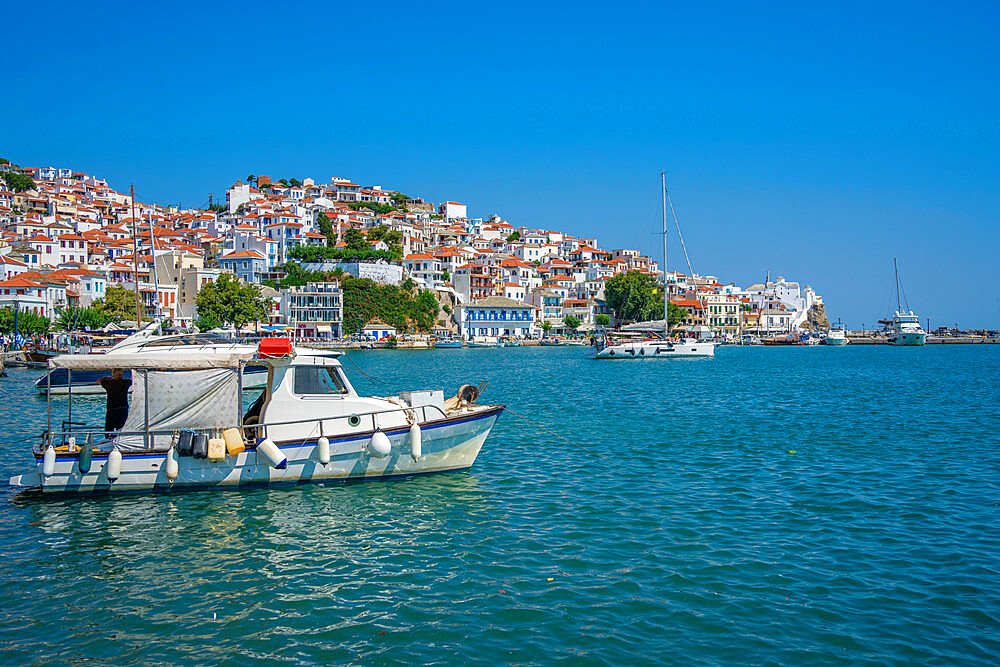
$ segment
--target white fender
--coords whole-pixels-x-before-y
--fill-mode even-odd
[[[178,477],[179,471],[179,465],[177,452],[175,448],[171,447],[167,453],[165,463],[165,471],[167,479],[172,482]]]
[[[55,465],[56,455],[54,447],[50,444],[48,448],[45,451],[43,457],[42,470],[42,474],[44,477],[48,477],[54,474],[55,470]]]
[[[331,457],[331,453],[329,440],[325,436],[321,436],[318,440],[316,449],[318,458],[321,464],[325,465],[329,464]]]
[[[419,424],[414,423],[410,427],[409,433],[410,437],[410,442],[411,458],[415,461],[419,460],[422,455],[422,434]]]
[[[266,438],[257,445],[257,452],[265,457],[271,467],[282,470],[287,468],[287,459],[282,453],[280,449],[268,438]]]
[[[109,453],[105,470],[107,478],[112,482],[116,481],[120,477],[122,466],[122,454],[116,449],[114,449]]]
[[[377,430],[371,438],[368,444],[369,453],[379,458],[382,458],[389,455],[391,451],[391,443],[388,437],[383,431]]]

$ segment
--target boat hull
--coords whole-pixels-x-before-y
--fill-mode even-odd
[[[922,333],[901,333],[893,334],[889,339],[890,343],[897,346],[922,346],[926,344],[926,333],[920,332]]]
[[[827,337],[824,341],[825,345],[832,346],[843,346],[848,344],[848,339],[844,338],[835,338]]]
[[[329,464],[319,462],[316,438],[275,443],[287,459],[287,468],[279,470],[271,467],[264,455],[252,448],[218,462],[179,456],[178,477],[171,483],[165,473],[166,453],[123,453],[120,477],[112,483],[106,475],[107,454],[94,454],[90,472],[81,475],[76,454],[57,454],[54,473],[46,478],[42,476],[42,458],[37,458],[37,470],[10,479],[10,486],[38,489],[45,493],[80,494],[108,494],[150,492],[174,492],[186,489],[296,484],[378,479],[466,469],[472,466],[486,438],[503,410],[501,405],[476,413],[421,424],[421,456],[416,460],[411,456],[409,426],[383,429],[392,446],[389,456],[377,457],[367,450],[372,431],[329,438],[331,455]]]
[[[715,344],[708,342],[687,342],[670,344],[664,341],[639,341],[637,342],[628,342],[607,346],[599,350],[594,357],[598,359],[626,359],[649,358],[682,358],[715,357]]]

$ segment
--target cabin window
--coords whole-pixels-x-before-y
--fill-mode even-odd
[[[347,390],[335,369],[330,367],[295,367],[294,372],[294,393],[300,395],[337,395],[346,394]]]

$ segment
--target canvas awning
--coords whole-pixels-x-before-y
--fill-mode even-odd
[[[48,364],[51,369],[62,368],[73,370],[102,370],[123,369],[176,371],[201,370],[219,368],[238,368],[241,362],[248,362],[257,355],[257,346],[233,345],[219,348],[206,349],[149,351],[100,354],[61,355],[49,360]]]
[[[317,333],[332,333],[331,326],[324,324],[319,324],[316,328]]]

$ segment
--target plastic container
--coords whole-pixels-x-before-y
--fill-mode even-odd
[[[195,433],[189,430],[181,430],[178,435],[177,452],[179,456],[191,456],[193,452],[193,440]]]
[[[245,443],[239,428],[229,428],[224,431],[222,435],[226,445],[226,449],[229,455],[235,455],[245,450]]]
[[[195,434],[193,438],[192,451],[193,457],[197,459],[207,459],[209,438],[206,434]]]
[[[290,338],[263,338],[260,342],[258,354],[261,359],[290,356],[293,352],[293,346]]]
[[[226,457],[226,441],[222,438],[213,438],[208,440],[207,459],[212,462],[217,462],[224,461]]]

